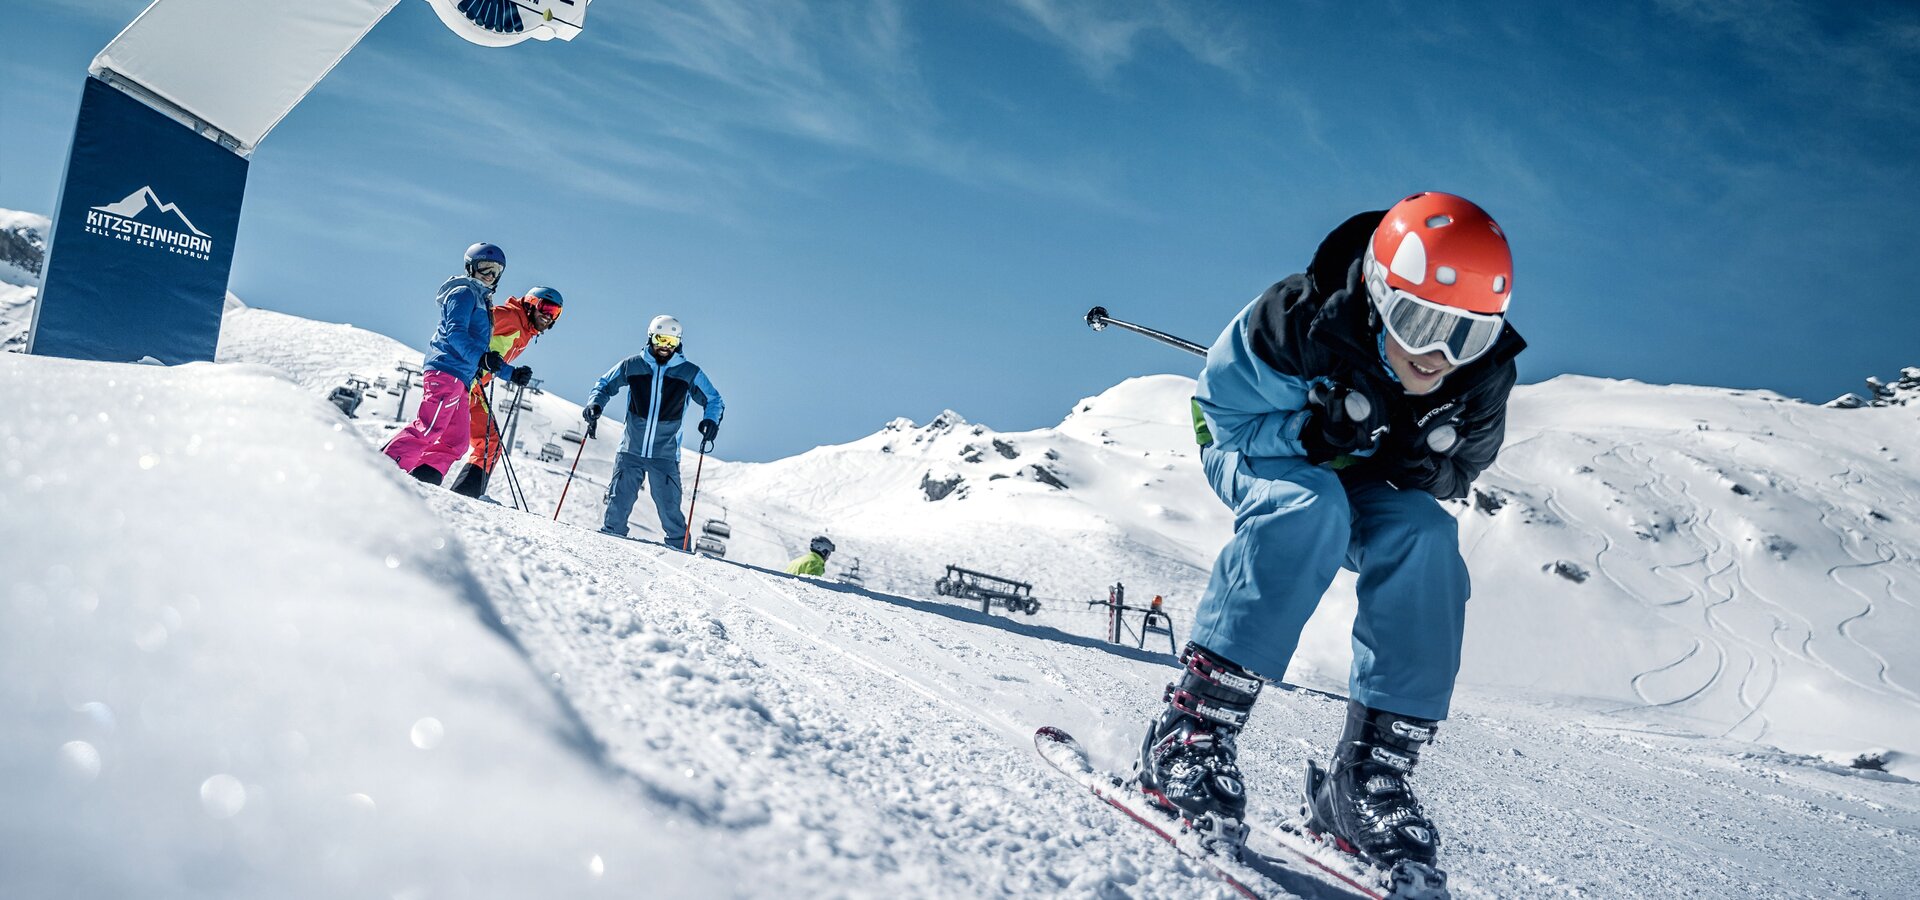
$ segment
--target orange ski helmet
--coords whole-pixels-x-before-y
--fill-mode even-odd
[[[1390,208],[1368,242],[1365,254],[1365,271],[1368,294],[1390,332],[1409,352],[1422,353],[1441,348],[1456,365],[1468,362],[1484,353],[1498,336],[1512,295],[1512,264],[1510,248],[1500,227],[1484,210],[1465,198],[1441,192],[1424,192],[1407,197]]]

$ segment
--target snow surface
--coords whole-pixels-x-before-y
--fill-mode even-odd
[[[577,422],[577,408],[550,394],[531,397],[514,463],[536,516],[411,483],[373,449],[393,427],[399,396],[376,391],[352,420],[321,399],[348,373],[383,375],[420,354],[377,334],[236,306],[226,318],[218,363],[163,370],[0,355],[5,478],[0,481],[0,723],[7,804],[0,804],[0,895],[385,894],[399,896],[657,895],[938,896],[1221,897],[1224,890],[1038,761],[1029,740],[1038,724],[1066,727],[1106,766],[1123,769],[1172,672],[1164,637],[1142,649],[1103,642],[1105,586],[1124,580],[1134,603],[1163,593],[1180,635],[1230,523],[1196,471],[1183,377],[1136,378],[1078,403],[1056,428],[1004,434],[949,412],[924,425],[898,419],[865,438],[761,465],[705,459],[696,521],[722,515],[734,529],[725,562],[594,534],[617,433],[589,443],[559,523],[549,519],[568,470],[532,455]],[[1920,659],[1916,408],[1824,409],[1764,393],[1564,377],[1517,390],[1507,450],[1470,500],[1453,505],[1476,584],[1462,689],[1416,781],[1445,834],[1444,860],[1459,896],[1906,897],[1920,838]],[[1337,738],[1354,595],[1344,574],[1313,621],[1287,683],[1267,693],[1241,743],[1257,820],[1289,815],[1301,767]],[[949,562],[1033,582],[1044,608],[1029,618],[934,596],[931,582]],[[822,531],[840,544],[830,575],[858,556],[868,589],[771,573]],[[1874,750],[1888,773],[1847,765]],[[634,533],[658,536],[642,500]]]
[[[568,700],[527,666],[516,636],[501,627],[495,599],[476,583],[464,548],[412,487],[328,408],[267,367],[197,364],[173,369],[102,364],[0,354],[0,441],[6,448],[0,503],[5,582],[0,582],[0,766],[7,778],[0,828],[0,895],[14,897],[205,896],[525,896],[652,887],[692,894],[715,888],[713,850],[659,825],[673,814],[612,766]]]

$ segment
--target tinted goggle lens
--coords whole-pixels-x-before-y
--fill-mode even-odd
[[[476,275],[485,276],[490,276],[496,278],[502,274],[504,269],[503,265],[499,263],[491,261],[481,261],[474,264],[474,270]]]
[[[536,304],[536,309],[543,315],[550,319],[558,319],[562,311],[562,307],[558,304],[548,301],[541,301]]]
[[[654,346],[665,349],[677,349],[681,344],[681,339],[676,336],[664,334],[656,334],[651,337],[651,342]]]
[[[1480,357],[1492,346],[1502,327],[1503,317],[1496,315],[1475,314],[1432,303],[1403,291],[1395,290],[1385,316],[1386,326],[1393,337],[1411,354],[1421,354],[1441,349],[1453,365],[1462,365]]]

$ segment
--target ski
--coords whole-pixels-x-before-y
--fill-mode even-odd
[[[1340,874],[1333,865],[1315,858],[1316,851],[1351,861],[1352,866],[1367,870],[1370,874],[1340,875],[1348,880],[1371,877],[1385,881],[1384,895],[1376,892],[1369,894],[1388,900],[1452,900],[1444,872],[1420,863],[1404,861],[1387,870],[1369,866],[1339,839],[1322,835],[1308,828],[1303,814],[1303,818],[1287,820],[1276,827],[1261,824],[1257,830],[1266,838],[1332,872]]]
[[[1185,828],[1179,820],[1157,807],[1118,776],[1094,768],[1083,746],[1063,730],[1045,725],[1034,734],[1035,749],[1048,764],[1138,824],[1145,827],[1237,893],[1251,900],[1288,896],[1318,900],[1383,900],[1382,894],[1286,842],[1278,842],[1284,856],[1270,855],[1242,846],[1237,856],[1216,852],[1204,846],[1198,834]]]

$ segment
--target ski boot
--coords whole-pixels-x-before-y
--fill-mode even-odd
[[[436,486],[442,483],[444,474],[428,465],[420,464],[408,473],[415,479]]]
[[[1385,869],[1392,898],[1446,898],[1445,873],[1435,868],[1440,840],[1437,830],[1425,814],[1406,779],[1416,765],[1421,745],[1432,739],[1439,723],[1376,710],[1350,700],[1345,729],[1328,771],[1311,761],[1307,764],[1304,810],[1307,828],[1340,849]]]
[[[485,494],[490,474],[487,470],[470,463],[463,463],[449,489],[455,493],[472,498],[479,498]]]
[[[1167,685],[1165,698],[1168,705],[1144,737],[1136,764],[1136,779],[1141,790],[1153,803],[1179,818],[1186,827],[1200,834],[1202,845],[1235,854],[1249,831],[1244,822],[1246,806],[1245,784],[1237,764],[1237,735],[1245,723],[1262,684],[1257,676],[1191,642],[1181,655],[1186,669],[1179,683]]]

